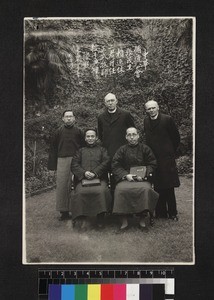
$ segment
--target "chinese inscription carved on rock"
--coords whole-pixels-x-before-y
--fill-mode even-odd
[[[81,46],[77,45],[75,52],[70,55],[68,60],[68,64],[71,71],[73,73],[80,79],[91,74],[94,78],[98,79],[104,77],[110,76],[116,74],[120,75],[129,71],[133,71],[135,76],[138,78],[140,77],[142,73],[146,71],[148,65],[148,61],[147,57],[148,53],[146,49],[140,45],[136,45],[132,46],[128,45],[116,46],[106,46],[94,44]]]

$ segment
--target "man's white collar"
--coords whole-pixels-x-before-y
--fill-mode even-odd
[[[109,113],[115,113],[117,109],[116,107],[114,110],[110,111],[108,110]]]
[[[155,115],[157,116],[151,117],[149,117],[153,120],[157,119],[159,114]]]

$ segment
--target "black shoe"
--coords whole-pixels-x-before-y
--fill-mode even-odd
[[[169,217],[167,215],[163,214],[156,214],[155,217],[157,219],[166,219]]]
[[[64,221],[70,219],[70,216],[68,212],[62,212],[60,217],[57,219],[60,221]]]
[[[178,217],[176,216],[169,216],[169,220],[170,219],[174,221],[178,221]]]

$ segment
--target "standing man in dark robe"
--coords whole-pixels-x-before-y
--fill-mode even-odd
[[[180,137],[179,132],[172,117],[168,115],[160,113],[158,103],[152,100],[145,103],[145,109],[148,115],[144,121],[144,128],[146,140],[146,143],[153,151],[157,160],[157,168],[154,183],[155,190],[159,193],[159,198],[158,203],[156,207],[156,217],[161,218],[166,218],[168,217],[176,222],[178,220],[177,213],[177,208],[174,188],[180,186],[180,183],[176,166],[175,156],[176,150],[180,143]]]
[[[78,149],[84,145],[84,138],[82,133],[80,129],[74,126],[75,121],[75,117],[72,110],[67,110],[63,112],[62,120],[64,124],[56,130],[55,134],[52,138],[49,154],[48,165],[48,169],[52,171],[57,171],[56,194],[56,210],[61,213],[59,220],[61,221],[69,219],[69,201],[70,203],[69,194],[69,188],[71,177],[70,167],[72,159]]]
[[[106,148],[111,159],[112,159],[115,153],[120,146],[126,144],[126,132],[127,128],[131,127],[135,127],[133,119],[129,112],[117,107],[118,100],[117,100],[115,94],[109,93],[105,96],[104,101],[106,108],[104,112],[98,116],[98,136],[102,143],[103,147]]]

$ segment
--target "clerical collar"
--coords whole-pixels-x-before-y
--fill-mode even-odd
[[[151,120],[156,120],[157,119],[159,114],[155,115],[157,116],[151,117],[150,116]]]
[[[117,108],[113,109],[115,110],[110,111],[108,110],[109,113],[112,114],[116,112]]]

